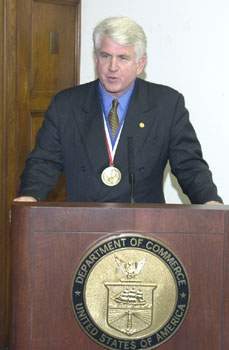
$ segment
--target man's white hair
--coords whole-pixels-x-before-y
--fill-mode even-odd
[[[97,56],[100,48],[101,41],[104,37],[108,37],[112,39],[116,43],[120,45],[129,46],[134,46],[136,55],[137,62],[142,56],[145,56],[146,54],[147,41],[146,36],[142,27],[132,19],[128,17],[120,16],[122,17],[111,17],[104,20],[98,24],[95,28],[93,33],[94,51]]]

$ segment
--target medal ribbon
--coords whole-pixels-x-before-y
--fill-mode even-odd
[[[110,165],[113,165],[114,163],[114,159],[116,151],[120,137],[123,125],[123,122],[119,130],[117,137],[115,137],[115,142],[112,148],[112,140],[110,135],[108,129],[105,117],[104,118],[104,123],[106,138],[107,148],[109,159]]]

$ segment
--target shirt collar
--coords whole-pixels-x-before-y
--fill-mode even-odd
[[[99,81],[99,89],[101,97],[103,109],[106,118],[111,108],[113,99],[114,99],[111,95],[106,92],[102,86],[102,85]],[[130,89],[121,96],[118,99],[120,106],[121,107],[123,112],[127,110],[132,93],[134,88],[135,82],[135,80],[130,88]]]

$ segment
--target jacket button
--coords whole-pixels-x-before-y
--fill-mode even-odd
[[[86,172],[86,167],[84,166],[82,166],[81,169],[82,172]]]
[[[139,166],[139,170],[142,174],[143,173],[145,169],[142,165],[140,168]]]

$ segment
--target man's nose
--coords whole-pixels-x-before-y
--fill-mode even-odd
[[[113,71],[117,70],[118,66],[117,58],[113,57],[111,57],[109,68],[109,69]]]

